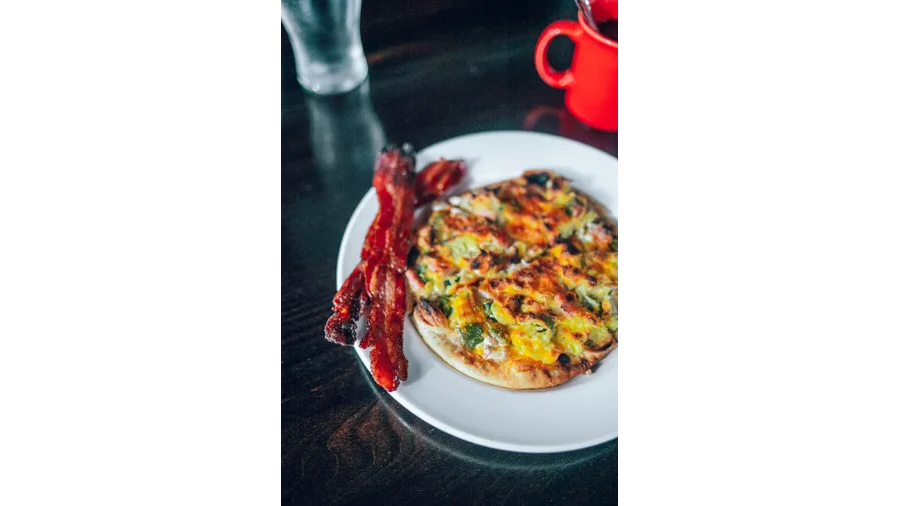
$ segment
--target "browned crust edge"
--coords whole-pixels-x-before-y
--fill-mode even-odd
[[[458,334],[448,326],[444,315],[425,301],[417,301],[412,316],[413,324],[428,347],[450,366],[463,374],[479,381],[504,388],[517,390],[550,388],[564,383],[589,370],[617,347],[617,340],[613,339],[606,348],[598,350],[587,348],[582,356],[572,358],[568,364],[559,363],[545,364],[536,361],[526,360],[496,362],[485,359],[470,352],[464,347]]]

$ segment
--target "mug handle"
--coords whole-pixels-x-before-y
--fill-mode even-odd
[[[547,53],[549,44],[553,38],[562,35],[568,36],[576,45],[583,34],[583,30],[578,23],[567,20],[560,20],[550,24],[539,37],[535,51],[535,64],[537,72],[545,83],[552,87],[564,89],[571,86],[574,82],[574,76],[570,69],[559,71],[553,69],[548,60]]]

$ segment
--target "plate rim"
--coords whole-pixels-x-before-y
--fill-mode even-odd
[[[419,418],[438,429],[462,440],[481,446],[506,451],[535,454],[561,453],[583,449],[599,445],[618,438],[617,422],[615,431],[597,437],[575,443],[548,445],[542,444],[524,445],[488,439],[456,428],[441,421],[418,407],[406,397],[399,387],[396,391],[386,392],[402,406]],[[449,138],[416,150],[416,154],[438,148],[444,144],[468,138],[504,134],[547,137],[558,140],[579,144],[615,161],[617,170],[617,157],[584,143],[565,137],[539,132],[520,130],[493,130],[471,133]],[[339,246],[336,270],[336,289],[338,290],[346,278],[341,276],[341,269],[345,259],[349,236],[367,202],[374,197],[375,192],[373,187],[369,187],[356,206],[348,221]],[[357,358],[370,374],[370,365],[366,362],[365,352],[356,341],[353,345]]]

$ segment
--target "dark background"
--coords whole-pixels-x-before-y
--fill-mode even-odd
[[[552,20],[576,18],[575,2],[539,1],[363,1],[362,35],[370,72],[368,83],[346,95],[324,98],[305,95],[296,81],[292,51],[282,26],[282,504],[617,504],[617,441],[580,451],[549,455],[518,454],[483,448],[442,433],[409,413],[374,384],[353,350],[325,342],[322,329],[330,313],[339,244],[348,219],[369,185],[375,153],[385,142],[412,142],[418,149],[450,137],[479,131],[524,128],[530,115],[530,128],[575,138],[617,156],[617,134],[594,132],[580,126],[563,110],[562,92],[542,84],[533,67],[533,51],[538,35]],[[562,38],[551,45],[550,61],[563,69],[571,57],[573,44]]]

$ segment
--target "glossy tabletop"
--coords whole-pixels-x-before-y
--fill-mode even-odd
[[[290,46],[282,27],[282,504],[617,504],[617,440],[596,447],[560,454],[518,454],[480,447],[441,432],[415,417],[375,385],[353,350],[328,343],[323,339],[323,326],[329,315],[336,284],[335,271],[340,240],[351,213],[370,185],[374,155],[384,144],[408,142],[419,148],[455,136],[479,131],[529,129],[567,136],[617,156],[617,134],[590,131],[577,124],[563,108],[563,91],[546,87],[534,71],[533,48],[542,29],[555,19],[575,19],[574,2],[484,2],[479,0],[402,2],[394,0],[363,3],[362,34],[371,74],[366,84],[345,95],[325,98],[306,95],[297,85]],[[563,69],[571,56],[571,44],[560,40],[551,46],[550,61]]]

